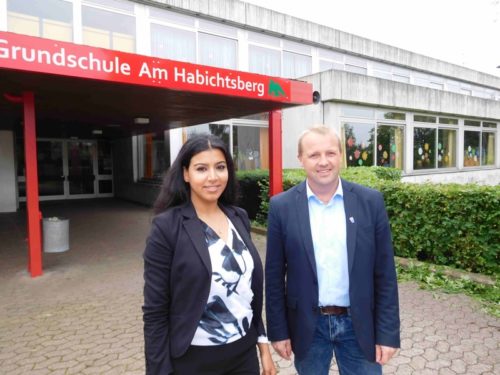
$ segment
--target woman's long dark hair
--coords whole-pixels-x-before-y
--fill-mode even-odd
[[[219,149],[224,155],[228,172],[228,180],[227,185],[219,200],[222,204],[232,204],[236,201],[237,187],[233,160],[224,142],[218,137],[208,134],[202,134],[191,137],[187,141],[181,148],[178,155],[170,168],[165,175],[160,192],[153,206],[155,215],[165,211],[169,208],[186,203],[190,198],[190,185],[184,181],[183,170],[188,168],[192,157],[201,152],[213,149]]]

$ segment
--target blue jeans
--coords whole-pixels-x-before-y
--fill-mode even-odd
[[[305,358],[299,360],[295,359],[295,367],[300,375],[328,375],[331,362],[334,352],[340,375],[378,375],[382,374],[382,367],[377,363],[368,361],[364,356],[357,342],[354,331],[350,315],[320,315],[318,321],[312,344]]]

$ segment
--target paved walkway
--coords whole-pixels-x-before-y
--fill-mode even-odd
[[[44,204],[41,208],[44,216],[65,216],[70,218],[71,249],[65,253],[44,254],[44,276],[32,280],[25,270],[27,261],[24,228],[24,214],[0,214],[0,374],[144,374],[142,323],[142,253],[151,215],[144,207],[112,200]],[[500,374],[500,321],[481,312],[477,304],[466,296],[445,294],[420,290],[412,283],[401,283],[400,289],[402,328],[402,349],[384,369],[384,374]],[[292,363],[280,359],[273,354],[281,374],[295,374]],[[254,235],[254,239],[263,256],[265,237]],[[332,366],[331,374],[337,374],[336,367]]]

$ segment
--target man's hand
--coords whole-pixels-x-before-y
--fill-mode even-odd
[[[272,342],[272,345],[275,351],[283,358],[290,361],[292,352],[291,345],[291,340],[289,339],[288,339],[280,341]]]
[[[380,364],[381,365],[385,365],[392,357],[396,352],[397,348],[390,347],[381,345],[376,345],[376,362]]]

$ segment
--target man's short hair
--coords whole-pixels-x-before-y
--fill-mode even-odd
[[[303,131],[300,136],[298,140],[298,155],[299,157],[302,153],[302,141],[305,136],[310,133],[314,133],[322,135],[332,135],[337,139],[338,143],[339,150],[342,154],[342,143],[338,134],[335,130],[328,127],[324,125],[315,125]]]

